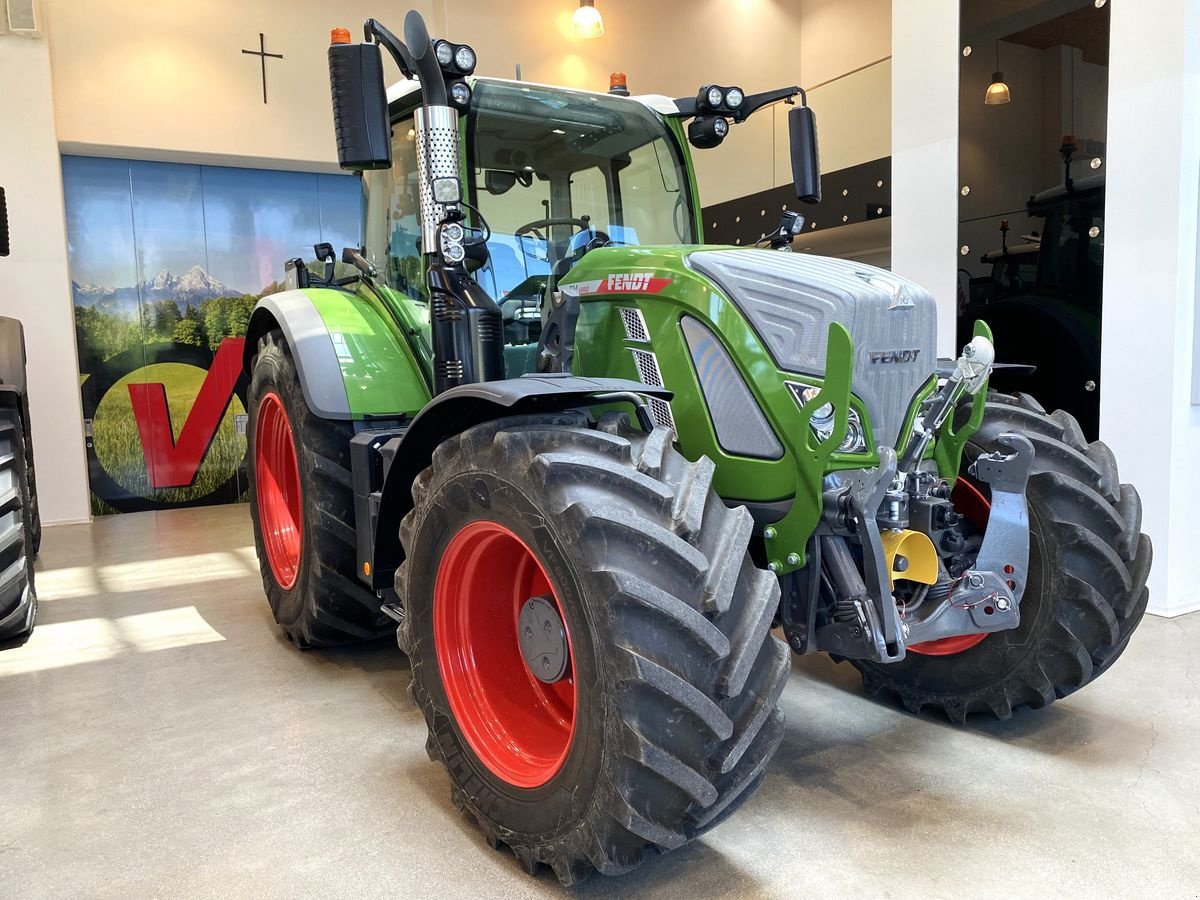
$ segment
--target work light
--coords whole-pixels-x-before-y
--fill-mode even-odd
[[[470,88],[465,82],[459,81],[450,86],[450,100],[457,106],[461,108],[465,108],[469,105],[471,98],[471,92]]]
[[[454,54],[454,62],[459,71],[465,74],[469,74],[474,70],[476,63],[476,55],[472,48],[466,45],[461,45],[456,50]]]

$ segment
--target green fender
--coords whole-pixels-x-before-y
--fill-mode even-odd
[[[428,403],[431,396],[427,375],[389,309],[364,286],[355,292],[330,288],[306,288],[264,296],[256,306],[247,329],[243,365],[248,376],[260,337],[276,328],[282,331],[295,360],[305,399],[314,414],[328,419],[351,420],[413,416]]]

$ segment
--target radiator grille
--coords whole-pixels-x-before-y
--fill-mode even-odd
[[[647,326],[641,311],[636,308],[619,308],[628,340],[633,342],[648,343],[650,338]]]
[[[655,355],[651,352],[634,349],[631,351],[637,368],[639,379],[643,384],[656,387],[663,387],[661,372]]]
[[[661,398],[648,398],[648,404],[651,415],[657,425],[670,428],[674,431],[674,424],[670,404]]]
[[[644,350],[631,349],[638,373],[639,381],[644,384],[654,387],[664,387],[662,376],[655,354]],[[674,422],[669,403],[659,398],[648,398],[648,404],[650,412],[656,424],[674,429]]]

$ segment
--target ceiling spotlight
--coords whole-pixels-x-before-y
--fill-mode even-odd
[[[579,8],[573,13],[572,26],[573,32],[577,37],[587,39],[599,37],[604,34],[604,26],[601,14],[595,7],[594,0],[580,0]]]

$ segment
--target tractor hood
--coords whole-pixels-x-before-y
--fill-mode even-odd
[[[701,249],[687,254],[687,266],[712,281],[737,307],[754,328],[779,369],[820,378],[824,373],[829,325],[837,321],[848,330],[854,345],[853,393],[866,405],[877,443],[895,447],[912,397],[932,376],[936,367],[936,311],[934,298],[922,287],[883,269],[849,261],[803,254],[751,249]]]

